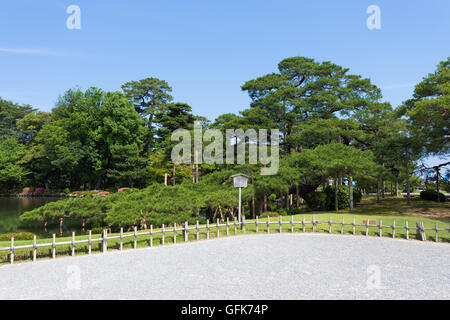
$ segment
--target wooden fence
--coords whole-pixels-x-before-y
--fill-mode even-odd
[[[52,254],[52,258],[56,259],[56,250],[57,246],[71,245],[71,255],[75,256],[76,244],[88,244],[88,254],[91,255],[93,243],[100,242],[102,252],[107,252],[108,244],[108,240],[119,239],[119,250],[123,250],[124,239],[131,237],[133,240],[133,247],[137,249],[137,240],[139,236],[148,236],[149,246],[153,247],[153,237],[157,234],[161,234],[161,244],[165,245],[166,233],[172,233],[173,244],[177,242],[177,233],[181,232],[185,243],[188,239],[189,232],[195,232],[195,239],[200,241],[200,235],[201,229],[206,229],[206,239],[210,239],[210,234],[215,228],[216,238],[220,238],[220,228],[225,228],[226,237],[230,235],[230,229],[234,228],[234,234],[237,234],[238,227],[244,234],[246,229],[246,225],[254,225],[258,234],[260,226],[265,227],[265,233],[271,233],[270,225],[277,225],[279,234],[283,232],[283,225],[290,225],[290,232],[294,233],[294,225],[302,225],[302,231],[305,232],[306,225],[312,225],[312,232],[317,232],[317,224],[328,224],[328,233],[332,233],[332,225],[340,225],[340,234],[344,234],[344,226],[352,226],[352,234],[355,235],[356,227],[365,227],[365,235],[368,236],[370,228],[378,230],[379,237],[383,237],[383,229],[388,229],[392,230],[392,238],[395,238],[395,230],[405,230],[406,234],[406,240],[410,238],[410,230],[415,230],[417,239],[426,241],[425,230],[433,230],[435,234],[435,242],[439,242],[439,231],[445,231],[450,232],[450,228],[438,228],[437,222],[434,228],[425,228],[423,222],[417,222],[415,226],[408,226],[408,221],[406,221],[405,226],[396,226],[394,219],[392,226],[383,225],[381,218],[378,224],[370,224],[369,220],[362,224],[357,224],[354,217],[352,223],[346,223],[343,216],[342,222],[334,222],[330,216],[329,221],[323,220],[316,220],[314,215],[311,221],[306,221],[302,215],[302,221],[295,221],[292,215],[290,221],[283,221],[281,215],[278,221],[271,221],[268,216],[266,221],[257,218],[254,222],[246,223],[244,216],[242,222],[238,222],[235,218],[231,223],[227,217],[226,223],[220,223],[218,218],[216,224],[210,224],[208,219],[206,225],[199,225],[198,220],[194,226],[189,226],[187,222],[178,228],[176,222],[172,227],[168,228],[163,225],[161,229],[154,230],[152,224],[149,230],[141,231],[139,233],[136,226],[133,233],[124,234],[122,227],[120,230],[120,234],[108,236],[107,230],[103,230],[100,238],[93,238],[90,230],[88,234],[88,239],[80,240],[75,240],[75,232],[73,232],[71,241],[56,242],[56,235],[53,233],[52,243],[47,243],[37,244],[36,236],[34,235],[33,244],[17,246],[14,245],[14,238],[11,238],[11,243],[9,247],[0,247],[0,251],[9,251],[10,257],[10,263],[14,264],[15,250],[22,249],[32,249],[32,260],[37,261],[37,248],[47,247],[51,248]]]

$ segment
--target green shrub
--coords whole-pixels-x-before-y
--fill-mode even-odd
[[[307,194],[306,194],[304,198],[309,208],[313,210],[326,210],[327,206],[327,197],[325,193],[321,192],[311,192]]]
[[[91,232],[93,233],[91,234],[101,234],[105,228],[99,227],[94,227],[96,228],[92,228]]]
[[[10,241],[12,236],[14,236],[14,239],[17,240],[33,240],[34,236],[34,234],[30,232],[18,232],[16,233],[0,234],[0,241]]]
[[[348,186],[340,185],[339,184],[337,189],[338,191],[338,208],[341,209],[345,208],[349,206],[349,193]],[[327,210],[331,210],[335,209],[335,187],[333,186],[327,186],[324,191],[326,195],[326,208]]]
[[[420,197],[422,200],[437,201],[437,191],[433,190],[423,190],[425,191],[420,192]],[[439,198],[440,202],[445,202],[446,200],[445,194],[439,193]]]
[[[286,216],[288,213],[286,209],[284,208],[279,208],[277,211],[279,215],[284,216]]]
[[[271,217],[278,217],[279,215],[279,213],[275,212],[268,211],[266,212],[265,212],[258,217],[261,218],[267,218],[268,216]]]
[[[293,206],[292,205],[289,209],[288,214],[291,215],[295,215],[304,213],[302,209],[302,208],[297,207]]]

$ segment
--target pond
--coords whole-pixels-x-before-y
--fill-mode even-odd
[[[39,207],[49,202],[60,200],[62,198],[56,197],[0,197],[0,234],[4,233],[8,233],[20,231],[31,231],[31,230],[27,230],[20,227],[19,217],[23,212],[31,210]],[[32,230],[34,232],[36,230]]]

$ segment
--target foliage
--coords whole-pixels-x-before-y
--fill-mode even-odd
[[[325,193],[321,192],[310,192],[304,198],[308,206],[311,210],[317,210],[321,211],[327,209],[327,196]]]
[[[420,192],[420,198],[424,200],[437,201],[437,198],[438,194],[436,190],[425,190]],[[439,193],[439,201],[441,202],[445,202],[446,200],[445,194]]]

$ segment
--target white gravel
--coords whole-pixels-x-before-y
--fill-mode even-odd
[[[136,249],[84,256],[70,257],[11,265],[0,266],[0,299],[450,299],[450,245],[435,243],[370,237],[317,234],[287,234],[250,235],[150,248]]]

